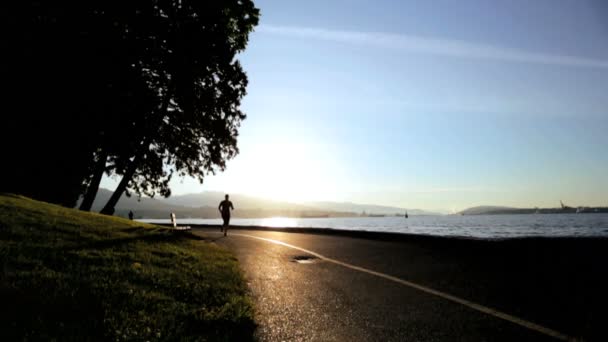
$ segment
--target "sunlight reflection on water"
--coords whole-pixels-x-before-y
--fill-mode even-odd
[[[261,226],[272,227],[295,227],[297,226],[297,222],[296,220],[292,218],[282,217],[273,217],[269,218],[261,219],[260,224]]]

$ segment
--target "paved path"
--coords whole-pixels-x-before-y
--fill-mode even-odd
[[[240,262],[256,303],[259,339],[265,341],[505,341],[554,341],[567,337],[562,322],[569,318],[552,313],[552,308],[542,307],[543,303],[550,303],[551,297],[530,303],[529,298],[518,295],[527,288],[517,288],[513,298],[512,283],[522,283],[513,279],[512,269],[506,269],[507,273],[482,269],[486,263],[463,260],[462,252],[437,251],[441,246],[416,243],[381,241],[327,235],[239,230],[231,230],[228,237],[222,237],[218,231],[200,229],[195,232],[234,251]],[[530,288],[530,296],[539,296],[536,284]],[[294,261],[301,257],[314,257],[303,262]],[[522,271],[522,281],[531,276]],[[493,309],[500,311],[487,313]]]

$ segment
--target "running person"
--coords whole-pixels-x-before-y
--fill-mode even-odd
[[[223,225],[221,229],[224,233],[224,236],[226,236],[231,214],[231,209],[234,210],[234,209],[233,205],[231,201],[229,201],[229,196],[227,193],[225,196],[225,200],[220,203],[218,209],[220,211],[223,221]]]

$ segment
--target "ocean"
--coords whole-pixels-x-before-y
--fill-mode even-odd
[[[462,216],[458,215],[430,216],[390,217],[307,218],[294,218],[278,217],[255,219],[233,218],[230,224],[236,226],[256,226],[279,227],[287,230],[291,227],[302,227],[393,232],[427,235],[452,236],[483,238],[548,237],[608,237],[608,214],[604,213],[590,214],[539,214],[509,215],[474,215]],[[201,224],[222,225],[221,219],[183,219],[177,218],[178,225]],[[170,223],[170,219],[164,220],[141,219],[141,221],[153,223]]]

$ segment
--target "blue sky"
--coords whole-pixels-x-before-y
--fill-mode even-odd
[[[255,4],[261,9],[262,17],[241,60],[251,80],[243,107],[248,116],[241,129],[240,155],[230,162],[225,173],[208,177],[202,186],[192,179],[176,180],[172,186],[174,194],[216,190],[291,201],[328,200],[382,204],[413,208],[452,211],[476,205],[557,206],[560,199],[571,205],[608,205],[608,7],[601,1],[566,0],[536,1],[392,1],[328,0],[324,1],[258,0]],[[101,186],[112,188],[116,182],[105,178]]]

